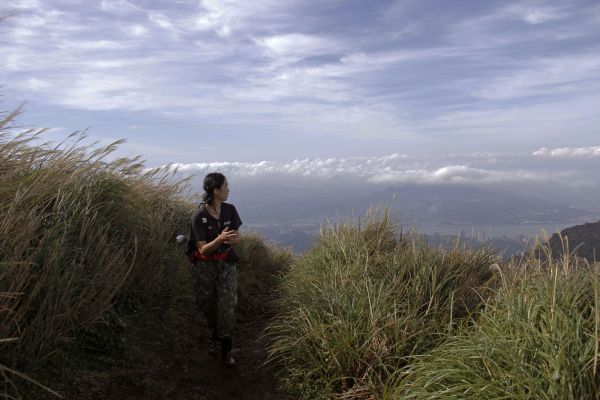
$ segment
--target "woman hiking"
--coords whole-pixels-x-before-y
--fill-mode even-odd
[[[242,223],[235,207],[231,204],[224,202],[228,199],[229,189],[227,179],[222,173],[207,173],[203,183],[204,194],[203,201],[192,217],[189,235],[189,250],[194,260],[195,290],[199,308],[205,315],[212,334],[213,347],[220,343],[222,360],[228,366],[235,366],[235,361],[232,355],[232,347],[236,316],[235,312],[237,304],[237,264],[239,258],[233,247],[239,242],[239,235],[238,231]]]

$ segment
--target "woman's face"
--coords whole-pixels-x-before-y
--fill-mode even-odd
[[[225,179],[223,184],[220,189],[215,189],[214,194],[215,192],[215,198],[217,198],[221,201],[226,201],[228,197],[229,193],[228,181]]]

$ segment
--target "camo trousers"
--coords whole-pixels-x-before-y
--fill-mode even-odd
[[[214,337],[221,339],[227,336],[232,337],[234,332],[236,317],[235,312],[237,304],[237,267],[235,263],[229,263],[222,261],[202,261],[194,268],[195,282],[195,292],[198,305],[200,309],[205,315],[207,319],[208,325]]]

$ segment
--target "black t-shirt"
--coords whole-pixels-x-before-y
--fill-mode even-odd
[[[222,202],[220,216],[218,220],[211,215],[205,207],[205,203],[201,203],[198,209],[193,215],[190,226],[189,239],[189,247],[191,251],[195,250],[197,242],[204,241],[207,243],[211,242],[227,227],[231,230],[238,230],[242,224],[242,222],[235,207],[231,204]],[[223,244],[215,252],[230,251],[229,259],[237,261],[238,257],[231,245]]]

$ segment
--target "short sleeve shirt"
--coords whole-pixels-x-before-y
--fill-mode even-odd
[[[238,230],[242,224],[242,222],[235,207],[231,204],[222,202],[220,217],[218,220],[211,215],[205,207],[205,203],[201,203],[198,209],[193,215],[190,226],[189,239],[195,248],[196,242],[203,241],[207,243],[212,242],[227,226],[231,230]],[[222,244],[217,250],[217,252],[227,251],[229,250],[234,251],[230,245]]]

